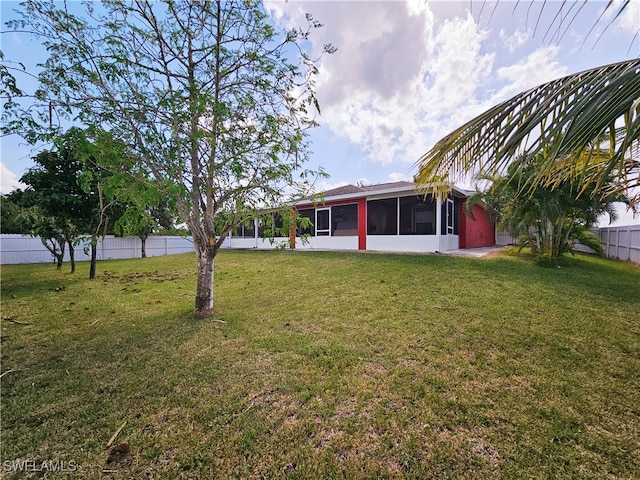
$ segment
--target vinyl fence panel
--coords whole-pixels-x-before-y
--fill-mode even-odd
[[[0,264],[44,263],[53,262],[52,256],[39,239],[24,235],[12,234],[2,234],[0,238]],[[141,240],[137,237],[130,237],[122,238],[109,235],[101,239],[97,247],[98,260],[109,259],[141,258]],[[146,246],[146,253],[148,257],[190,252],[194,250],[192,237],[162,236],[152,236],[147,239]],[[75,247],[75,257],[77,261],[90,260],[88,240]],[[65,261],[69,260],[68,249],[65,253]]]
[[[513,237],[507,232],[501,231],[497,231],[496,234],[496,245],[501,246],[511,245],[515,245],[518,243],[517,239]]]
[[[613,227],[605,227],[599,229],[599,234],[607,256],[612,258],[616,258],[622,260],[629,260],[636,263],[640,263],[640,225],[631,225],[633,226]]]

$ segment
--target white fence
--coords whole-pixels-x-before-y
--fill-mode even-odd
[[[605,252],[608,257],[615,258],[622,260],[629,260],[635,263],[640,263],[640,225],[632,225],[634,226],[612,227],[599,228],[599,235],[604,248]]]
[[[593,231],[599,236],[607,257],[623,260],[629,260],[635,263],[640,263],[640,225],[630,225],[632,226],[612,227],[603,227]],[[508,245],[517,244],[517,240],[505,232],[496,231],[496,245]],[[581,245],[576,245],[575,251],[592,252],[592,250]]]
[[[44,263],[53,261],[51,253],[44,247],[39,238],[16,234],[2,234],[0,238],[0,264]],[[98,259],[110,259],[141,258],[141,240],[137,237],[129,237],[123,238],[108,235],[101,240],[97,247]],[[146,256],[156,256],[167,255],[194,251],[194,245],[191,237],[168,236],[150,236],[146,242]],[[77,261],[90,260],[89,242],[83,242],[75,248],[75,257]],[[69,260],[68,248],[65,252],[65,261]]]
[[[517,239],[509,234],[508,232],[500,231],[496,230],[496,245],[500,246],[515,245],[518,243]]]

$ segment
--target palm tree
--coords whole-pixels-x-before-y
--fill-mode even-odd
[[[577,243],[589,246],[600,253],[602,249],[598,238],[591,235],[591,230],[601,215],[606,213],[615,220],[614,202],[628,203],[628,198],[618,193],[609,185],[617,182],[610,176],[604,187],[597,187],[597,183],[579,184],[572,179],[564,180],[553,186],[539,186],[531,188],[531,183],[535,181],[541,165],[548,161],[543,155],[533,156],[524,155],[517,158],[511,163],[505,175],[490,179],[491,187],[485,192],[478,192],[466,202],[467,212],[472,212],[474,204],[483,199],[491,212],[496,212],[499,227],[519,239],[521,245],[530,247],[532,254],[537,261],[540,257],[546,262],[556,259],[564,253],[573,251],[573,246]],[[563,158],[556,162],[559,168],[563,169],[565,162]],[[523,190],[528,191],[526,195],[520,194]]]
[[[437,142],[435,146],[418,160],[416,182],[426,190],[448,178],[457,179],[471,175],[495,177],[505,173],[517,155],[535,156],[541,154],[548,160],[541,164],[534,181],[527,186],[532,190],[539,186],[556,186],[568,178],[575,178],[581,185],[596,182],[597,187],[605,186],[612,173],[617,179],[615,186],[619,193],[631,192],[631,200],[635,205],[640,202],[640,79],[640,58],[587,70],[552,81],[523,92],[483,113],[455,130]],[[558,169],[558,158],[567,158],[562,169]],[[597,140],[604,136],[609,140],[604,144]],[[607,151],[608,155],[603,160],[602,151]]]

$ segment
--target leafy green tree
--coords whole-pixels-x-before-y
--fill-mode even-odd
[[[89,238],[90,260],[89,278],[94,279],[96,275],[97,255],[97,248],[100,238],[113,231],[113,224],[123,213],[126,207],[119,200],[128,197],[130,189],[135,189],[138,185],[131,176],[127,147],[121,142],[114,140],[111,134],[99,128],[89,128],[85,130],[74,127],[56,139],[55,144],[62,151],[66,152],[78,161],[81,169],[77,173],[77,183],[85,194],[88,203],[83,215],[76,217],[75,222],[82,234]]]
[[[57,260],[59,269],[62,264],[66,245],[69,249],[72,272],[75,272],[75,263],[74,248],[83,229],[78,223],[78,219],[83,218],[91,204],[91,200],[78,183],[78,175],[82,170],[82,163],[67,150],[45,150],[33,157],[34,165],[19,179],[26,186],[21,199],[22,204],[32,208],[31,222],[33,235],[40,237],[45,245]]]
[[[177,214],[175,204],[172,198],[162,195],[155,181],[149,180],[148,182],[140,183],[138,188],[133,191],[128,191],[127,202],[123,212],[114,225],[115,232],[121,236],[136,235],[141,241],[141,257],[146,259],[146,241],[149,236],[160,231],[170,232],[174,230]]]
[[[19,197],[22,192],[19,190],[15,190],[6,195],[0,195],[0,233],[7,234],[30,234],[31,230],[31,226],[28,220],[28,211],[20,203]]]
[[[25,234],[40,238],[43,245],[51,254],[58,269],[62,268],[67,244],[71,245],[72,240],[69,230],[69,224],[61,221],[45,210],[45,206],[37,204],[37,197],[28,189],[24,191],[16,189],[7,196],[2,196],[2,233],[18,233]]]
[[[297,195],[308,195],[309,185],[318,173],[302,167],[308,159],[307,129],[314,127],[316,61],[305,52],[305,43],[312,29],[321,26],[308,15],[308,26],[282,31],[273,26],[261,2],[249,0],[128,2],[117,0],[88,5],[77,16],[49,1],[32,0],[22,3],[22,19],[11,24],[17,29],[30,31],[41,40],[51,54],[39,76],[42,87],[39,93],[45,105],[53,101],[58,115],[68,111],[86,125],[100,125],[129,147],[132,153],[157,182],[165,195],[175,196],[181,220],[188,226],[196,247],[198,267],[195,313],[200,316],[212,315],[214,259],[228,232],[266,205],[276,205]],[[225,222],[214,221],[220,211],[226,211]],[[334,49],[328,44],[324,50],[330,53]]]
[[[483,113],[455,130],[443,138],[417,162],[418,172],[416,180],[425,188],[435,181],[472,174],[493,177],[505,171],[519,154],[531,156],[544,155],[545,161],[538,164],[538,172],[527,185],[531,192],[538,186],[557,186],[571,179],[580,185],[596,185],[591,194],[610,190],[604,186],[615,187],[620,195],[631,194],[630,200],[636,204],[640,201],[640,97],[640,60],[638,58],[569,75],[523,92]],[[565,159],[562,170],[558,168],[557,159]],[[613,173],[617,181],[611,184],[610,178]],[[584,152],[589,162],[584,163]],[[608,152],[604,158],[601,152]]]
[[[60,268],[64,256],[65,244],[68,249],[71,262],[71,271],[75,273],[75,249],[81,238],[86,236],[90,238],[91,257],[90,278],[95,278],[98,239],[108,231],[110,218],[117,214],[114,208],[114,190],[109,181],[114,177],[99,164],[115,154],[106,152],[106,148],[98,146],[87,139],[85,131],[73,128],[56,139],[53,149],[42,151],[33,158],[35,165],[22,176],[21,181],[27,186],[21,196],[21,204],[32,209],[31,214],[32,234],[38,236],[57,259]]]

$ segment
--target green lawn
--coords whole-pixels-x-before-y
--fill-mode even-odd
[[[216,258],[216,319],[197,320],[191,314],[195,289],[195,257],[191,254],[157,258],[99,262],[97,280],[87,281],[88,264],[80,264],[76,276],[49,265],[2,266],[2,477],[30,479],[31,473],[11,473],[11,461],[64,462],[73,472],[55,472],[46,478],[456,478],[530,478],[632,479],[640,473],[640,268],[631,264],[579,255],[559,269],[543,269],[520,256],[504,254],[483,260],[434,256],[311,252],[223,252]],[[125,444],[116,454],[106,444],[126,421],[112,445]]]

